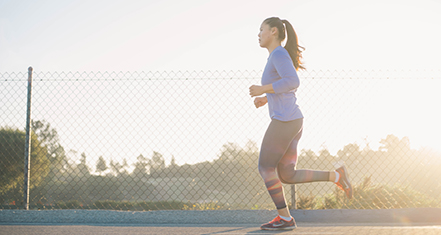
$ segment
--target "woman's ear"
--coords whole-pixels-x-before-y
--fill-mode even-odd
[[[277,35],[278,32],[277,27],[272,27],[271,30],[271,34],[273,35]]]

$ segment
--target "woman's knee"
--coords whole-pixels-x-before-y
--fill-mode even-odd
[[[295,165],[291,164],[283,166],[278,166],[277,169],[277,173],[281,182],[287,184],[291,184],[293,183],[292,180],[294,177],[296,172],[295,167]]]
[[[260,164],[258,166],[258,170],[262,178],[265,179],[269,177],[274,174],[275,174],[276,170],[276,168],[275,167],[267,166]]]

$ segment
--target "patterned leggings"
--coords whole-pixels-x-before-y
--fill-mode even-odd
[[[259,172],[263,179],[270,195],[278,210],[286,207],[286,203],[282,185],[281,183],[290,184],[304,183],[322,181],[329,181],[329,171],[301,170],[296,170],[297,154],[297,148],[298,142],[302,134],[303,119],[297,119],[292,121],[284,122],[273,119],[270,124],[266,132],[262,143],[258,166]]]

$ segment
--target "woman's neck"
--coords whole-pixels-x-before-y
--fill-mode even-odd
[[[275,42],[270,44],[267,48],[267,49],[269,53],[270,54],[271,54],[273,50],[280,46],[281,46],[281,42],[277,42],[277,41]]]

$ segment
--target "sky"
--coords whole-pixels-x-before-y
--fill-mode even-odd
[[[437,56],[441,53],[439,23],[441,19],[441,2],[434,0],[382,0],[364,1],[342,0],[331,1],[323,0],[252,1],[224,0],[193,0],[185,1],[171,0],[159,1],[93,0],[58,1],[52,0],[30,1],[0,0],[0,71],[26,71],[27,67],[33,66],[36,71],[155,71],[184,70],[262,70],[266,62],[267,50],[259,48],[257,34],[261,23],[266,17],[276,16],[290,21],[297,32],[300,42],[306,49],[304,56],[305,65],[311,70],[374,69],[427,69],[440,68]]]
[[[309,133],[302,136],[302,147],[316,149],[325,144],[334,155],[338,149],[353,141],[363,142],[364,137],[374,143],[392,133],[400,137],[409,136],[415,147],[429,145],[441,151],[437,143],[440,114],[434,107],[441,97],[436,88],[440,86],[440,76],[441,32],[438,28],[441,21],[441,2],[434,0],[379,0],[365,1],[343,0],[240,1],[236,0],[144,1],[110,0],[40,1],[0,0],[0,73],[26,72],[29,66],[42,75],[60,72],[167,71],[262,71],[269,53],[258,45],[258,34],[261,22],[268,17],[277,16],[291,22],[297,33],[301,45],[306,48],[303,55],[307,72],[298,93],[300,104],[305,115]],[[248,103],[247,89],[251,82],[258,83],[258,75],[255,80],[242,81],[234,93],[228,94],[228,102],[242,101],[232,109],[218,103],[218,97],[224,97],[222,89],[216,90],[215,83],[224,89],[238,84],[219,81],[209,84],[197,81],[193,86],[213,90],[196,92],[179,87],[176,81],[173,99],[177,104],[181,100],[191,100],[183,106],[170,106],[167,95],[160,91],[167,88],[167,82],[157,84],[159,90],[147,90],[158,98],[158,105],[148,106],[149,110],[164,112],[163,107],[179,118],[165,122],[151,133],[159,148],[151,149],[132,141],[133,137],[124,135],[125,128],[109,132],[99,127],[120,124],[117,118],[103,124],[91,107],[99,107],[109,113],[117,106],[100,107],[100,103],[93,101],[110,99],[123,104],[123,108],[139,105],[128,101],[139,99],[136,95],[124,93],[131,91],[141,95],[141,99],[147,99],[144,88],[123,84],[127,89],[120,92],[107,83],[102,84],[102,96],[97,97],[94,91],[84,93],[87,82],[60,92],[55,85],[47,88],[45,84],[35,84],[34,95],[44,97],[46,103],[35,102],[35,119],[46,119],[58,130],[62,142],[69,149],[87,153],[96,159],[101,155],[112,157],[108,151],[117,144],[110,136],[119,134],[126,146],[115,150],[113,157],[134,148],[133,157],[142,152],[146,156],[155,150],[165,154],[168,163],[174,154],[179,164],[206,160],[209,152],[212,160],[226,141],[235,141],[244,144],[251,135],[256,143],[260,141],[269,120],[267,110],[257,109]],[[413,78],[427,70],[434,70],[438,80],[424,80],[415,85],[413,80],[370,81],[310,80],[311,74],[318,74],[322,71],[332,71],[328,74],[346,75],[358,71],[368,71],[361,76],[383,70],[398,71],[406,76],[411,69]],[[18,97],[0,100],[0,118],[7,117],[7,113],[19,112],[22,117],[25,109],[16,110]],[[205,111],[213,117],[222,119],[222,125],[205,128],[206,133],[191,121],[203,117]],[[203,139],[185,139],[172,133],[156,135],[171,124],[182,127],[176,133],[186,133],[190,124],[195,135]],[[187,157],[195,151],[189,148],[181,159],[179,151],[185,146],[197,146],[202,140],[206,150],[198,150],[198,155],[189,161]],[[160,115],[144,126],[126,127],[134,132],[151,131],[151,125],[165,118]],[[129,114],[146,115],[145,111],[122,110],[118,116],[125,120],[140,121]],[[76,124],[84,123],[83,130],[65,122],[71,115],[77,115]],[[111,144],[111,148],[91,144],[91,139],[100,139]],[[245,120],[237,121],[237,111],[243,116],[252,115],[256,117],[255,121]],[[58,117],[43,115],[60,108]],[[164,143],[170,140],[181,143],[173,148]],[[16,83],[5,84],[4,89],[15,89]],[[80,103],[64,104],[71,99],[79,99]],[[91,113],[88,118],[78,115],[84,112]],[[218,139],[209,142],[210,136],[219,135]],[[241,133],[234,137],[229,134],[234,130]],[[128,100],[115,100],[115,97],[124,97]],[[139,132],[137,141],[145,137]],[[338,105],[332,101],[344,101]],[[96,133],[87,138],[88,133]],[[7,96],[13,93],[3,92]],[[344,103],[349,98],[352,102]],[[232,126],[227,123],[237,122]]]

